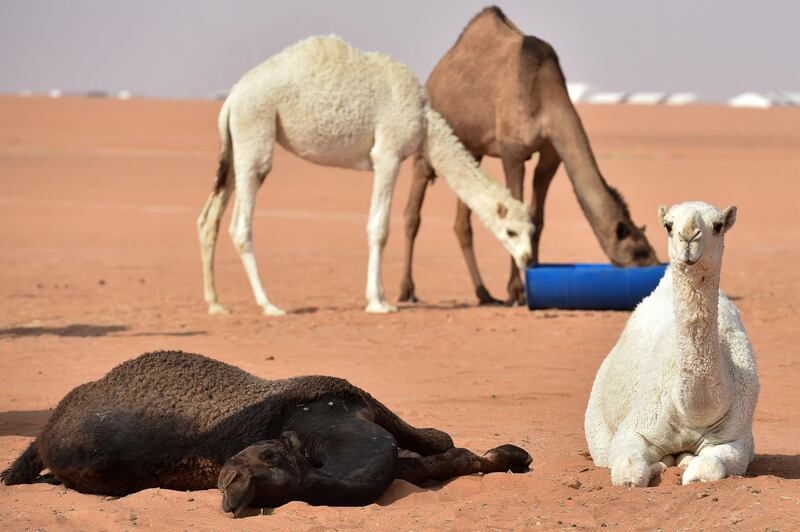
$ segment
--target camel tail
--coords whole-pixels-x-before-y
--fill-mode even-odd
[[[422,154],[438,176],[442,176],[448,185],[464,203],[478,215],[485,224],[488,222],[482,217],[487,210],[480,205],[488,200],[510,200],[511,196],[507,189],[486,175],[480,168],[476,160],[455,135],[446,120],[427,103],[425,111],[427,126],[427,132]],[[493,206],[495,203],[485,203]]]
[[[31,483],[38,477],[40,472],[44,469],[44,464],[38,452],[38,446],[35,440],[11,466],[0,474],[0,481],[6,485],[26,484]]]
[[[220,157],[214,189],[214,193],[219,193],[226,188],[228,178],[229,178],[231,168],[233,151],[229,123],[230,113],[229,104],[230,98],[226,98],[221,109],[219,116],[218,124],[221,142]]]

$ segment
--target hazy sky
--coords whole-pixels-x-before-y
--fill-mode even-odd
[[[423,82],[439,57],[450,47],[467,21],[488,2],[468,0],[260,0],[0,0],[0,92],[57,88],[67,91],[127,89],[144,95],[206,97],[233,84],[244,71],[297,40],[313,34],[336,33],[361,49],[382,51],[411,66]],[[584,0],[497,1],[506,14],[525,32],[549,41],[558,51],[568,81],[585,81],[602,90],[696,91],[704,100],[719,101],[744,91],[800,90],[800,0]]]

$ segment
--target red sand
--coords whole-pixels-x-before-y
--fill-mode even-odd
[[[186,493],[154,489],[112,501],[44,484],[0,488],[0,529],[46,528],[103,529],[166,527],[177,529],[263,528],[492,529],[596,527],[679,529],[736,525],[748,529],[800,527],[800,479],[797,341],[799,286],[800,109],[742,110],[694,106],[682,108],[584,107],[580,109],[605,176],[626,195],[636,222],[648,224],[648,235],[663,259],[666,243],[656,219],[656,205],[692,199],[739,206],[738,223],[728,237],[721,285],[736,300],[758,357],[763,388],[754,421],[757,456],[748,476],[704,485],[680,486],[676,468],[665,473],[660,485],[644,489],[614,488],[607,470],[595,468],[587,457],[581,421],[595,370],[617,338],[629,314],[618,312],[573,312],[477,307],[452,228],[455,198],[442,181],[433,186],[426,203],[415,268],[418,293],[426,303],[385,317],[363,313],[367,248],[365,226],[371,183],[370,174],[313,166],[280,151],[259,199],[255,228],[257,257],[272,300],[292,313],[281,320],[260,316],[226,232],[221,237],[217,265],[221,301],[235,311],[231,316],[208,316],[202,300],[201,271],[194,223],[213,181],[218,145],[215,122],[218,103],[18,98],[0,98],[0,302],[0,469],[19,454],[45,422],[50,409],[73,387],[99,377],[122,361],[151,349],[176,348],[203,353],[267,378],[319,372],[341,376],[371,392],[413,424],[450,431],[457,443],[480,451],[508,441],[523,446],[534,456],[535,471],[524,475],[499,474],[459,478],[431,490],[397,481],[377,504],[362,508],[326,508],[297,503],[235,522],[222,512],[217,491]],[[542,246],[544,261],[596,261],[604,258],[576,202],[562,168],[551,189]],[[396,299],[402,258],[402,213],[410,180],[407,162],[398,185],[384,270],[388,297]],[[504,296],[508,256],[485,230],[477,226],[477,247],[484,277],[496,296]],[[484,163],[495,177],[501,176],[498,160]]]

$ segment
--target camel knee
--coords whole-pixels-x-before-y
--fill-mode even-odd
[[[378,246],[382,248],[387,244],[389,232],[388,225],[383,223],[376,223],[374,224],[370,223],[367,227],[367,232],[368,242],[370,246]]]
[[[370,246],[377,246],[381,248],[384,248],[388,240],[388,233],[374,234],[370,233],[368,236],[368,242]]]
[[[236,224],[232,224],[229,230],[230,237],[237,252],[241,254],[249,252],[252,252],[252,234],[251,230],[238,227]]]
[[[405,226],[406,232],[406,236],[409,238],[414,238],[417,236],[418,232],[421,222],[421,217],[418,212],[416,213],[410,213],[406,212],[406,222]]]

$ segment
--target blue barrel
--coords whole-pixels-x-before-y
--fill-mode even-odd
[[[666,264],[642,267],[620,267],[609,264],[540,264],[527,269],[526,274],[526,284],[527,302],[529,309],[559,308],[566,309],[609,310],[630,310],[653,291],[663,276],[667,266]]]

